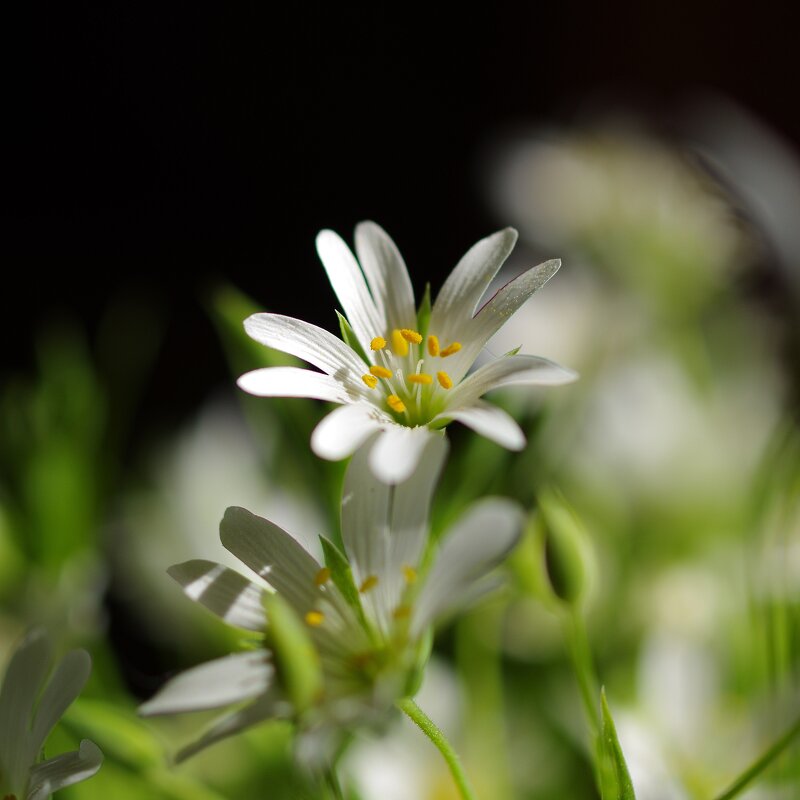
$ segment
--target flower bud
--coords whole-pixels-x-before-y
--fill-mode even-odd
[[[585,595],[589,580],[590,554],[585,530],[577,516],[558,491],[547,487],[539,495],[537,512],[534,523],[536,539],[539,544],[543,582],[555,599],[570,606],[577,606]]]

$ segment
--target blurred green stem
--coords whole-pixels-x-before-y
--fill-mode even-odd
[[[445,737],[441,730],[425,714],[410,697],[397,702],[398,708],[406,714],[428,737],[441,753],[449,768],[463,800],[477,800],[464,771],[457,754]]]
[[[570,606],[565,622],[565,632],[574,669],[579,688],[590,733],[591,753],[596,777],[599,786],[601,746],[598,697],[600,697],[599,685],[594,667],[591,650],[585,623],[578,609]]]
[[[780,739],[779,739],[758,759],[744,772],[734,782],[726,791],[716,797],[715,800],[729,800],[737,795],[754,779],[770,765],[789,745],[800,732],[800,718],[790,727]]]
[[[338,778],[335,767],[331,767],[324,775],[324,783],[326,800],[344,800],[344,794],[339,781]]]
[[[586,716],[592,735],[596,738],[599,733],[599,689],[597,677],[594,668],[589,641],[584,621],[578,611],[571,609],[566,621],[566,633],[573,665],[580,690]]]

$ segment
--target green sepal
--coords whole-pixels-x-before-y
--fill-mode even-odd
[[[604,689],[601,689],[601,730],[600,753],[600,772],[601,794],[602,800],[636,800],[633,786],[621,746],[619,742],[614,723],[608,706]]]
[[[342,339],[351,349],[353,349],[366,364],[370,363],[362,347],[345,316],[337,310],[336,312],[339,322]]]
[[[302,620],[300,620],[293,609],[276,593],[264,593],[263,602],[268,622],[269,641],[276,658],[278,670],[284,687],[297,712],[301,713],[311,707],[320,698],[323,688],[321,664],[318,653]]]
[[[430,284],[426,283],[425,289],[422,300],[417,311],[417,331],[421,334],[424,339],[427,335],[431,312]]]
[[[434,640],[433,627],[428,627],[422,636],[416,650],[414,664],[409,674],[406,689],[406,696],[411,697],[415,696],[421,686],[424,676],[425,670],[431,655]]]
[[[334,584],[348,603],[361,613],[362,609],[359,594],[353,578],[350,566],[346,558],[336,545],[325,537],[321,535],[319,538],[322,546],[325,563],[327,567],[331,572],[331,578]]]

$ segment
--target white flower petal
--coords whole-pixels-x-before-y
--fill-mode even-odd
[[[427,541],[428,533],[428,521],[433,494],[439,479],[449,447],[446,437],[441,432],[428,435],[423,453],[416,468],[408,480],[395,486],[392,509],[390,552],[388,566],[395,576],[400,575],[404,566],[418,567]]]
[[[365,605],[381,629],[387,630],[406,583],[403,567],[418,568],[427,535],[427,525],[431,499],[448,447],[445,437],[441,435],[427,436],[425,448],[418,467],[406,481],[397,485],[389,485],[376,478],[369,463],[369,446],[358,449],[348,467],[345,478],[342,505],[342,536],[357,585],[372,576],[379,581],[364,597]]]
[[[355,402],[366,394],[366,387],[360,387],[354,378],[360,378],[349,373],[343,374],[341,380],[328,375],[304,369],[292,367],[275,367],[259,369],[246,373],[238,378],[237,386],[250,394],[262,397],[300,397],[317,399],[337,403],[350,403]]]
[[[30,735],[28,747],[29,764],[35,764],[45,740],[64,712],[81,692],[91,672],[91,658],[85,650],[72,650],[60,661],[39,701]]]
[[[23,786],[30,764],[27,746],[31,717],[36,700],[51,664],[51,649],[49,641],[42,631],[34,630],[26,636],[14,653],[7,668],[0,693],[0,769],[9,785],[15,787]]]
[[[377,410],[365,404],[343,406],[332,411],[317,425],[311,436],[311,448],[316,455],[327,460],[340,460],[351,455],[377,430],[392,422],[387,419],[382,418]]]
[[[100,749],[92,742],[88,740],[81,740],[79,750],[63,754],[39,763],[31,770],[29,788],[26,800],[47,800],[53,792],[91,777],[98,771],[103,761],[103,755]]]
[[[385,317],[382,309],[370,293],[361,268],[347,245],[336,233],[330,230],[323,230],[318,235],[316,241],[317,252],[329,277],[330,282],[346,316],[361,344],[368,350],[371,339],[385,331]]]
[[[296,356],[315,366],[327,374],[342,379],[346,376],[354,375],[360,376],[366,367],[360,357],[340,339],[322,328],[294,318],[272,313],[259,313],[250,316],[244,322],[244,329],[250,337],[264,345]]]
[[[482,578],[504,558],[517,542],[521,533],[523,521],[521,510],[515,503],[505,499],[491,498],[476,503],[456,524],[453,530],[446,537],[417,600],[412,627],[412,634],[417,634],[435,618],[455,610],[470,596],[475,582]]]
[[[416,328],[416,312],[413,289],[406,265],[396,245],[384,230],[374,222],[366,221],[356,226],[355,239],[356,252],[373,297],[383,312],[386,330],[397,328]],[[384,331],[376,331],[373,335],[385,335]]]
[[[478,241],[462,258],[450,274],[439,292],[433,305],[429,328],[444,340],[457,334],[459,328],[472,318],[478,303],[492,280],[514,247],[518,234],[513,228],[506,228]]]
[[[396,424],[389,424],[370,449],[369,462],[373,472],[380,480],[392,484],[398,484],[408,479],[416,468],[429,437],[437,435],[426,427],[408,427]]]
[[[226,511],[220,526],[220,538],[223,546],[278,591],[285,600],[292,605],[301,616],[314,608],[320,596],[320,590],[314,582],[321,566],[292,536],[275,524],[242,508],[230,507]]]
[[[176,762],[181,762],[208,746],[268,719],[287,715],[289,710],[288,704],[280,701],[276,692],[270,690],[264,695],[245,707],[225,716],[218,720],[196,741],[181,750],[176,757]]]
[[[452,409],[470,406],[487,392],[493,389],[516,384],[557,385],[573,382],[577,376],[574,372],[546,359],[528,355],[503,356],[486,364],[467,377],[449,392],[447,399],[447,406],[441,416],[449,416]]]
[[[274,676],[274,667],[267,659],[266,652],[262,650],[237,653],[205,663],[181,673],[170,680],[148,701],[139,707],[139,713],[148,716],[214,709],[253,698],[266,692]]]
[[[213,613],[232,625],[256,632],[263,632],[266,625],[266,619],[262,603],[262,597],[264,590],[235,571],[213,562],[202,560],[193,560],[171,566],[167,571],[182,587],[187,596],[201,604]]]
[[[510,450],[517,451],[521,450],[525,447],[526,441],[525,435],[514,419],[506,412],[500,408],[479,400],[471,407],[458,409],[447,414],[451,418],[460,422],[479,434]]]
[[[561,265],[560,259],[552,259],[529,269],[499,289],[478,312],[469,324],[469,335],[470,349],[475,348],[475,358],[483,346],[530,297],[545,285],[550,278],[557,272]]]

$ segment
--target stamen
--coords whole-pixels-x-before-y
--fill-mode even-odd
[[[440,352],[440,356],[445,358],[459,351],[463,346],[458,342],[454,342]]]
[[[306,613],[304,619],[307,624],[312,627],[318,627],[325,621],[325,617],[322,611],[313,610]]]
[[[371,374],[365,374],[361,376],[364,382],[370,389],[374,389],[377,385],[378,381],[377,377]]]
[[[409,349],[409,344],[403,336],[402,331],[398,329],[394,329],[391,334],[392,348],[396,355],[403,357],[407,356]]]
[[[430,375],[422,373],[414,373],[406,376],[406,378],[409,383],[418,384],[428,385],[432,383],[433,379]]]
[[[402,413],[406,411],[406,407],[402,400],[396,395],[392,394],[387,397],[387,402],[390,407],[393,410],[398,413]]]
[[[415,568],[409,565],[403,565],[402,570],[406,582],[410,584],[415,582],[417,579],[417,572]]]
[[[449,375],[443,371],[439,371],[437,374],[437,378],[440,386],[446,390],[452,388],[453,382]]]
[[[367,592],[378,584],[378,577],[374,575],[370,575],[363,581],[359,588],[359,592],[363,594]]]
[[[331,570],[326,567],[322,567],[318,572],[315,577],[314,582],[316,586],[320,587],[327,583],[331,576]]]
[[[393,614],[393,618],[398,620],[408,618],[411,614],[411,607],[407,605],[400,605],[394,610]]]
[[[439,341],[437,336],[433,335],[429,335],[427,341],[427,347],[429,355],[433,357],[438,356],[440,351]]]
[[[422,341],[422,336],[417,332],[411,329],[401,329],[400,333],[403,338],[408,342],[414,344],[420,344]]]
[[[369,368],[370,373],[374,376],[378,378],[389,378],[392,376],[392,372],[388,369],[382,366],[374,365]]]
[[[387,344],[386,340],[382,337],[378,336],[371,340],[370,349],[373,351],[381,350],[385,348]]]

